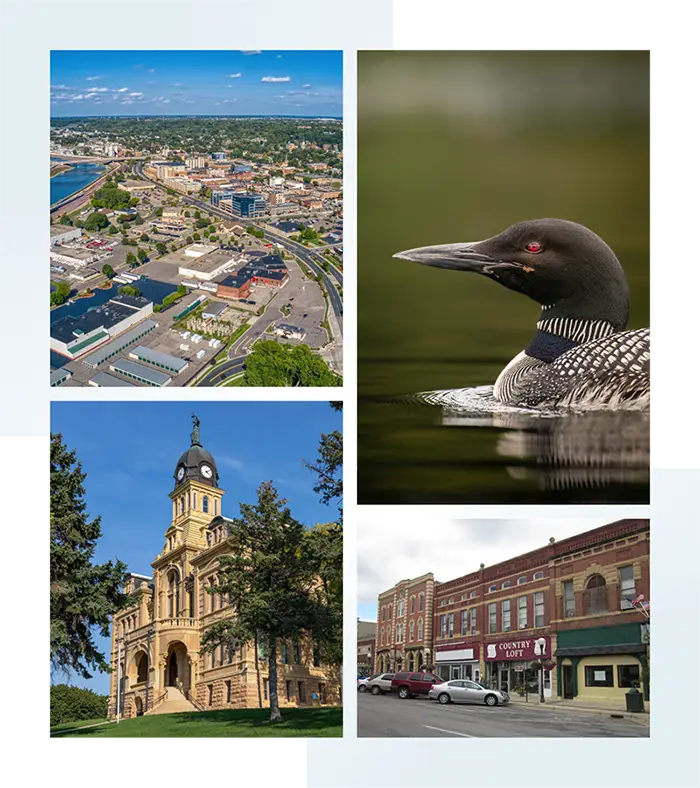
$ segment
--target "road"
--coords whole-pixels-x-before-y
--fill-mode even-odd
[[[337,321],[336,330],[342,334],[342,316],[343,312],[342,299],[327,273],[323,270],[313,252],[304,246],[272,233],[264,226],[260,226],[250,222],[251,226],[263,231],[265,239],[270,242],[278,243],[304,262],[316,275],[320,274],[330,300],[331,305]],[[183,201],[218,217],[229,220],[238,218],[210,204],[189,196],[181,195]],[[158,185],[163,186],[158,181],[145,176],[142,163],[137,163],[134,167],[135,172],[146,180]],[[342,286],[342,274],[330,265],[331,274]]]
[[[427,699],[400,700],[394,695],[376,696],[358,693],[358,737],[431,737],[464,738],[500,737],[649,737],[648,718],[644,721],[617,719],[597,714],[559,709],[553,706],[546,708],[528,708],[519,703],[509,706],[490,707],[464,704],[443,706]]]
[[[203,377],[196,385],[199,386],[214,386],[226,379],[234,375],[244,371],[245,361],[245,355],[228,360],[218,366]]]

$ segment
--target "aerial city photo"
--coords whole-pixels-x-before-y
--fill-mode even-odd
[[[181,386],[341,386],[343,371],[343,175],[342,52],[338,51],[55,51],[51,52],[50,343],[51,387]]]

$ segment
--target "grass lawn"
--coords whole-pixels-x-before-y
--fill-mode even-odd
[[[283,720],[279,723],[269,724],[269,709],[222,710],[207,712],[185,712],[172,714],[150,715],[124,720],[120,723],[76,730],[75,728],[90,722],[73,723],[73,728],[66,726],[66,733],[59,733],[53,738],[66,736],[111,737],[342,737],[342,708],[338,707],[317,708],[282,709]],[[59,731],[63,726],[58,726],[51,731]]]
[[[107,722],[105,718],[98,718],[94,719],[90,719],[60,724],[50,728],[52,734],[67,732],[84,726],[94,725]]]

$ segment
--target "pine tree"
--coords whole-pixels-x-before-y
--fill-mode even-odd
[[[121,561],[111,561],[97,565],[92,563],[97,540],[101,535],[101,520],[99,516],[90,520],[86,510],[84,481],[86,477],[74,451],[68,451],[61,434],[52,434],[50,455],[51,487],[50,533],[51,537],[50,562],[50,657],[52,670],[65,673],[71,670],[85,678],[91,678],[91,670],[109,671],[110,667],[103,654],[98,650],[93,637],[93,628],[97,628],[104,637],[109,635],[110,616],[130,602],[128,596],[122,592],[127,576],[126,567]]]

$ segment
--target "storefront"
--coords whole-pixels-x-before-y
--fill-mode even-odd
[[[436,670],[437,674],[446,680],[465,679],[480,681],[479,644],[468,644],[463,641],[442,645],[438,645],[435,652]]]
[[[539,636],[493,642],[484,644],[485,682],[490,686],[510,693],[523,689],[538,694],[543,680],[544,697],[551,697],[553,677],[552,670],[552,645],[550,636]],[[540,657],[537,653],[536,643],[540,638],[544,640],[545,644],[542,656],[544,669],[540,671]]]
[[[618,701],[624,703],[625,695],[632,686],[637,686],[644,695],[645,700],[649,698],[648,624],[626,623],[613,626],[573,630],[559,633],[556,654],[559,695],[567,699],[577,698],[590,701]]]

